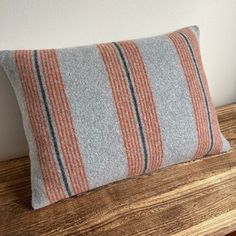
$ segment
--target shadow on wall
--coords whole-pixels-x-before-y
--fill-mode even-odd
[[[22,119],[20,113],[19,107],[12,87],[3,69],[0,66],[0,135],[0,161],[5,159],[9,159],[23,156],[28,154],[28,147],[24,133]]]

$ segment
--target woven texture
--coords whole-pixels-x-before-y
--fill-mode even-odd
[[[32,190],[32,202],[33,208],[37,209],[79,193],[122,179],[155,171],[159,168],[209,155],[227,151],[230,147],[220,131],[215,109],[209,91],[201,59],[199,45],[199,32],[197,27],[193,26],[165,35],[149,38],[111,43],[83,47],[60,49],[0,51],[0,64],[4,69],[15,91],[22,114],[25,131],[29,146],[31,162]]]

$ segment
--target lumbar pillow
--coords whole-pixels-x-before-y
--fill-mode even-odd
[[[34,209],[40,208],[79,193],[122,179],[155,171],[159,168],[209,155],[227,151],[230,147],[220,131],[215,109],[209,93],[207,82],[200,55],[198,30],[196,26],[182,29],[165,35],[149,38],[81,47],[61,49],[0,51],[0,64],[4,69],[15,91],[22,114],[25,131],[29,146],[31,162],[32,186],[32,204]]]

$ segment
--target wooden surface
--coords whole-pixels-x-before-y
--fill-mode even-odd
[[[173,235],[223,235],[236,230],[236,104],[218,109],[220,123],[223,133],[232,145],[232,149],[229,153],[214,157],[209,157],[202,160],[176,165],[159,171],[151,175],[123,181],[103,187],[58,203],[37,211],[31,210],[30,166],[28,157],[0,163],[0,235],[69,235],[73,234],[80,235]]]

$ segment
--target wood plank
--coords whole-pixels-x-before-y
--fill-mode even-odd
[[[72,234],[87,235],[167,235],[175,234],[180,235],[222,235],[236,230],[236,104],[217,109],[221,128],[225,136],[230,140],[232,147],[230,152],[216,156],[209,157],[192,162],[184,163],[160,170],[149,176],[144,176],[118,182],[60,202],[40,210],[35,211],[31,209],[30,169],[29,158],[26,157],[0,163],[0,235],[68,235]]]
[[[199,224],[189,228],[176,234],[173,235],[178,236],[187,236],[192,235],[190,236],[209,235],[225,235],[231,232],[235,229],[236,221],[236,216],[235,218],[236,213],[236,209],[216,217],[212,218]]]

